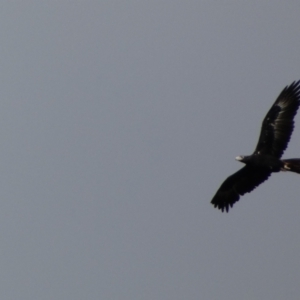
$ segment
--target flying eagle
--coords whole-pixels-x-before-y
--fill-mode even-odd
[[[250,192],[266,180],[273,172],[286,171],[296,172],[300,174],[300,158],[286,159],[282,160],[280,159],[288,144],[294,127],[294,123],[293,119],[297,112],[300,102],[300,80],[284,88],[265,117],[262,124],[260,136],[255,150],[253,154],[249,156],[237,156],[236,160],[242,162],[246,165],[237,172],[227,178],[220,187],[210,203],[222,211],[226,210],[226,212],[239,200],[240,196]]]

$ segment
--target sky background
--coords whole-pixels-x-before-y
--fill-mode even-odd
[[[250,194],[245,195],[227,215],[212,207],[210,201],[225,178],[243,166],[233,158],[238,155],[251,154],[256,146],[263,118],[283,88],[300,78],[300,5],[299,1],[141,1],[128,0],[64,1],[3,1],[0,7],[0,137],[0,298],[12,300],[61,300],[101,299],[106,300],[165,300],[300,299],[300,176],[291,173],[276,174]],[[284,157],[300,157],[300,115],[297,115],[295,131]]]

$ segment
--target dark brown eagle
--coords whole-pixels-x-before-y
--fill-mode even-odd
[[[242,162],[246,165],[237,172],[227,178],[223,183],[211,201],[212,204],[223,212],[225,209],[228,213],[230,207],[239,200],[240,196],[250,192],[267,179],[273,172],[286,171],[296,172],[300,174],[300,158],[280,160],[280,159],[288,144],[294,127],[294,123],[293,119],[297,112],[300,102],[300,80],[284,88],[267,114],[263,121],[259,140],[256,148],[253,154],[249,156],[239,156],[235,159]]]

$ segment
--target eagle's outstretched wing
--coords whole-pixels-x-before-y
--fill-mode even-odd
[[[300,102],[300,81],[291,83],[293,84],[284,88],[267,114],[263,121],[260,135],[258,143],[256,148],[254,154],[265,154],[272,155],[278,158],[280,158],[287,146],[291,136],[294,127],[294,123],[293,119],[297,112]]]
[[[223,211],[225,210],[228,212],[230,207],[239,200],[240,196],[250,192],[263,182],[268,179],[271,173],[268,170],[251,168],[247,165],[241,169],[237,172],[227,178],[223,183],[213,198],[211,202],[213,205]]]

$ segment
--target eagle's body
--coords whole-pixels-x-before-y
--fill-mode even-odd
[[[263,121],[259,140],[256,148],[253,154],[249,156],[238,156],[236,159],[246,164],[243,168],[226,179],[217,192],[211,202],[216,207],[223,211],[228,211],[233,204],[238,201],[241,195],[250,192],[267,179],[273,172],[288,171],[300,173],[300,158],[281,160],[281,157],[287,146],[291,136],[294,127],[294,123],[293,119],[296,114],[300,104],[300,80],[286,87],[280,94],[271,108]]]
[[[272,172],[278,172],[283,169],[284,165],[282,161],[276,157],[275,156],[259,154],[253,154],[255,155],[245,156],[240,156],[236,157],[236,160],[240,161],[246,164],[250,167],[256,168],[260,168],[268,170]]]

